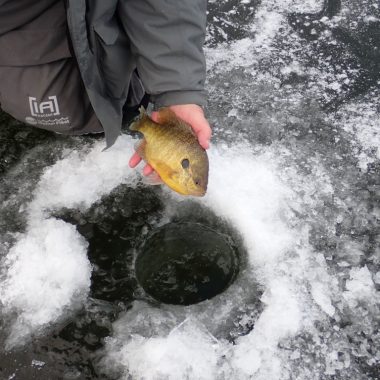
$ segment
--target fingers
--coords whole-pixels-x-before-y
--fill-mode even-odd
[[[129,166],[132,168],[136,167],[141,161],[142,160],[140,156],[135,152],[131,158],[130,158],[129,162]]]
[[[150,116],[153,121],[157,123],[158,123],[158,113],[157,111],[153,111],[151,114],[151,116]]]
[[[135,168],[142,160],[142,158],[135,152],[129,161],[129,165],[131,168]],[[154,170],[148,163],[144,168],[143,170],[143,174],[146,176],[152,174]]]
[[[193,129],[197,135],[199,143],[204,149],[208,149],[209,147],[211,135],[211,129],[209,123],[204,117],[199,120],[193,124]]]

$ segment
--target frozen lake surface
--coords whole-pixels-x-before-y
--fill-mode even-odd
[[[138,172],[127,167],[135,140],[124,134],[111,149],[103,153],[104,141],[99,137],[63,137],[25,127],[0,114],[0,241],[0,379],[122,379],[287,380],[380,379],[380,6],[377,0],[239,0],[209,1],[209,21],[206,51],[208,65],[209,119],[214,128],[213,143],[209,151],[210,173],[208,194],[202,199],[185,199],[163,188],[144,185]],[[240,269],[233,284],[212,299],[188,306],[160,304],[151,299],[137,283],[133,267],[137,252],[148,233],[168,223],[199,222],[230,237],[241,254]]]

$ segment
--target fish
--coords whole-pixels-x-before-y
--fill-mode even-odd
[[[188,195],[201,197],[205,195],[207,190],[209,169],[209,162],[207,154],[204,148],[200,146],[196,135],[189,124],[182,120],[171,110],[167,107],[161,108],[158,112],[158,122],[153,121],[149,116],[143,107],[140,107],[140,115],[138,119],[129,126],[130,131],[137,131],[141,133],[143,137],[135,148],[140,157],[156,171],[164,183],[172,190],[182,195]]]

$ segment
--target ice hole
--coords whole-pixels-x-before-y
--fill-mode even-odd
[[[240,265],[239,253],[233,243],[231,237],[204,224],[192,222],[171,222],[152,231],[147,237],[138,253],[135,263],[136,277],[145,292],[158,301],[169,304],[186,305],[194,304],[212,298],[226,290],[236,277]]]

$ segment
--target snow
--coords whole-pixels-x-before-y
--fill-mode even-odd
[[[358,306],[356,304],[362,300],[369,299],[373,298],[376,299],[376,291],[372,277],[371,273],[365,265],[363,268],[354,268],[350,270],[350,277],[346,284],[346,289],[347,289],[344,293],[344,297],[352,307]]]
[[[165,378],[169,380],[175,380],[190,377],[202,380],[207,380],[212,378],[217,370],[221,347],[216,339],[206,332],[201,330],[197,324],[197,322],[190,319],[185,321],[171,331],[167,337],[153,337],[148,339],[138,335],[118,351],[112,354],[112,360],[118,363],[122,363],[127,366],[129,375],[135,378],[143,378],[149,380],[160,378]],[[118,327],[118,335],[122,334],[122,326],[119,322]]]
[[[0,285],[0,299],[5,311],[18,311],[18,316],[12,325],[12,330],[7,342],[8,347],[27,337],[31,332],[36,331],[47,323],[58,320],[66,309],[85,300],[90,286],[91,267],[86,254],[87,244],[72,225],[53,219],[41,221],[38,225],[29,229],[28,233],[24,234],[10,250],[4,263],[8,268],[6,278]]]
[[[41,178],[37,187],[34,192],[35,197],[29,206],[30,218],[42,218],[45,210],[56,209],[64,207],[76,207],[87,208],[96,201],[104,194],[109,193],[115,186],[126,181],[136,183],[137,179],[136,171],[129,168],[127,153],[133,151],[133,144],[131,140],[122,135],[110,149],[104,151],[104,142],[97,143],[90,151],[86,150],[82,151],[73,151],[66,158],[47,168]]]

